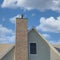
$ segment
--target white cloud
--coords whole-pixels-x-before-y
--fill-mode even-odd
[[[14,24],[16,24],[16,18],[21,18],[21,14],[19,14],[9,19],[10,22]],[[26,15],[24,15],[23,18],[26,18]],[[32,16],[34,16],[33,13]]]
[[[52,40],[48,41],[52,44],[60,44],[60,39],[56,41]]]
[[[41,35],[47,39],[50,38],[50,35],[48,34],[43,34]]]
[[[60,16],[59,18],[58,16],[56,20],[54,17],[47,18],[41,17],[40,22],[40,23],[36,28],[37,30],[46,31],[44,32],[49,32],[60,33]]]
[[[4,37],[0,37],[0,44],[3,43],[7,43],[14,44],[15,42],[15,36],[2,36]]]
[[[24,4],[25,0],[4,0],[1,6],[2,6],[2,8],[6,7],[11,8],[20,7]],[[19,5],[20,5],[20,6],[19,7]]]
[[[36,16],[36,14],[34,13],[32,13],[32,17]]]
[[[52,0],[53,4],[51,7],[51,9],[56,11],[60,11],[60,0]]]
[[[32,9],[38,9],[42,11],[48,9],[54,10],[57,11],[55,10],[60,11],[60,0],[31,0],[33,1],[29,0],[4,0],[1,6],[2,8],[6,7],[7,8],[15,8],[19,7],[24,8],[29,10]]]
[[[53,37],[48,34],[42,34],[42,35],[49,43],[54,44],[60,44],[60,39],[55,40],[51,40],[52,38]]]
[[[10,22],[14,24],[16,23],[16,18],[20,17],[20,15],[17,15],[15,16],[11,18],[10,17]]]
[[[15,41],[15,32],[14,34],[13,30],[7,28],[1,25],[0,26],[0,43],[14,43]]]

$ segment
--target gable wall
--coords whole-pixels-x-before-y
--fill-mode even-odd
[[[28,35],[28,40],[29,48],[28,46],[29,50],[29,60],[50,60],[50,48],[47,44],[36,32],[32,30]],[[37,54],[30,54],[30,43],[36,43],[37,47]]]

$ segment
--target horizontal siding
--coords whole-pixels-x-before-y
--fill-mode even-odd
[[[50,60],[50,48],[46,42],[40,37],[42,36],[40,36],[33,30],[28,34],[28,38],[29,48],[29,60]],[[37,47],[37,54],[30,54],[30,43],[36,43]]]

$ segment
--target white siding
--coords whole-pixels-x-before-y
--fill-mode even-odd
[[[46,42],[41,38],[42,37],[38,35],[37,32],[36,33],[33,29],[30,33],[29,31],[28,37],[28,41],[29,47],[28,46],[29,50],[29,58],[28,56],[29,60],[50,60],[50,48]],[[36,43],[37,47],[37,54],[30,54],[30,43]]]

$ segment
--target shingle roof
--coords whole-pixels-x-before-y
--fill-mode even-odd
[[[0,60],[2,58],[12,49],[14,45],[12,44],[0,44]]]
[[[15,45],[11,44],[0,44],[0,59],[4,57]],[[60,45],[53,45],[53,47],[60,48]],[[56,52],[54,48],[53,50]],[[29,33],[31,30],[28,32]],[[51,48],[50,44],[49,45]],[[46,43],[48,43],[47,41]],[[34,30],[35,30],[35,29],[34,28]],[[52,45],[52,44],[51,43],[51,45]],[[60,54],[59,53],[59,55],[60,55]]]
[[[57,48],[60,48],[60,44],[54,44],[53,46]]]

